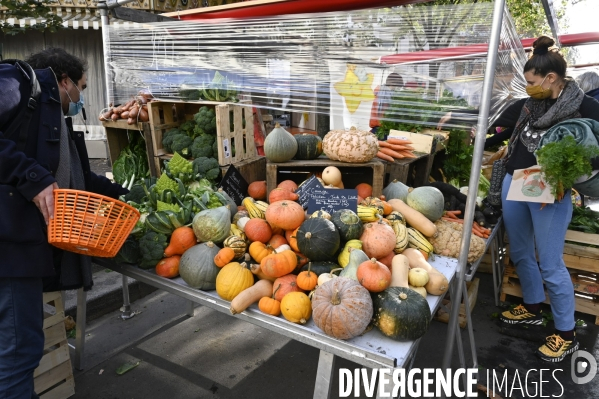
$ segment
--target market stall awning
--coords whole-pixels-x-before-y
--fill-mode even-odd
[[[367,8],[371,8],[388,7],[427,2],[432,0],[372,0],[370,1],[358,0],[254,0],[244,2],[221,6],[210,7],[160,14],[166,16],[176,18],[183,20],[198,20],[228,18],[251,18],[292,14],[339,11],[348,11]]]
[[[90,29],[99,30],[102,26],[100,15],[97,9],[83,8],[59,8],[53,9],[53,13],[62,18],[63,22],[62,24],[64,28],[79,29]],[[45,18],[24,18],[20,19],[11,17],[4,12],[0,12],[0,23],[6,23],[10,25],[23,27],[28,26],[32,26],[38,23],[43,23]],[[111,22],[126,22],[115,18],[111,18]]]
[[[425,62],[433,60],[437,60],[460,59],[486,56],[488,49],[488,44],[473,44],[475,45],[460,46],[406,53],[395,54],[381,57],[380,63],[387,64],[399,64]],[[599,44],[599,32],[587,32],[589,33],[569,34],[561,35],[559,38],[563,47],[570,47],[580,45]],[[525,49],[529,49],[537,38],[521,39],[522,44]]]

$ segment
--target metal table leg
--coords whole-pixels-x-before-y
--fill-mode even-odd
[[[131,318],[135,316],[135,312],[131,311],[129,295],[128,282],[128,277],[122,274],[122,280],[123,302],[123,306],[121,309],[121,319],[126,320]]]
[[[321,350],[320,352],[318,364],[314,394],[313,399],[329,399],[332,385],[335,357],[333,354]]]
[[[473,365],[472,368],[478,368],[478,365],[476,349],[472,323],[471,314],[468,295],[466,285],[464,284],[463,292],[464,294],[464,302],[469,339]]]
[[[193,317],[195,314],[195,302],[191,301],[193,300],[188,300],[188,309],[187,314],[189,317]]]
[[[77,316],[76,325],[75,354],[74,365],[76,369],[83,370],[84,366],[84,350],[85,344],[86,322],[86,305],[87,293],[81,287],[77,292]]]

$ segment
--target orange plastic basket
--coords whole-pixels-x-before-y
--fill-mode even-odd
[[[109,197],[84,191],[65,189],[55,189],[54,194],[54,218],[50,220],[48,231],[48,239],[49,243],[59,248],[69,251],[97,257],[114,257],[124,243],[140,216],[139,211],[127,204]]]

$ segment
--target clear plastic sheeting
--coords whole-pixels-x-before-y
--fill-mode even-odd
[[[491,27],[492,3],[451,6],[412,6],[354,11],[280,16],[256,19],[164,22],[147,24],[118,24],[109,26],[108,61],[113,102],[121,104],[141,89],[150,90],[157,98],[192,101],[199,100],[234,102],[242,95],[249,96],[255,106],[289,112],[331,114],[331,128],[347,128],[354,126],[364,129],[380,125],[380,129],[418,130],[421,126],[432,127],[450,110],[454,117],[444,128],[470,129],[476,122]],[[524,95],[525,82],[522,71],[526,56],[507,11],[502,27],[490,115],[491,123],[514,99]]]

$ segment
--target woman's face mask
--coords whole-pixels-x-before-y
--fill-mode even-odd
[[[80,97],[79,101],[75,103],[76,102],[73,102],[68,92],[69,91],[66,91],[67,95],[68,96],[70,101],[69,104],[69,108],[66,114],[66,116],[74,116],[78,114],[82,109],[84,105],[84,98],[76,83],[72,81],[73,80],[69,78],[73,84],[77,89],[79,91]]]
[[[546,75],[543,79],[539,85],[527,86],[526,89],[526,93],[532,98],[538,100],[543,100],[548,98],[551,97],[552,93],[551,87],[545,89],[544,90],[542,86],[548,75]]]

